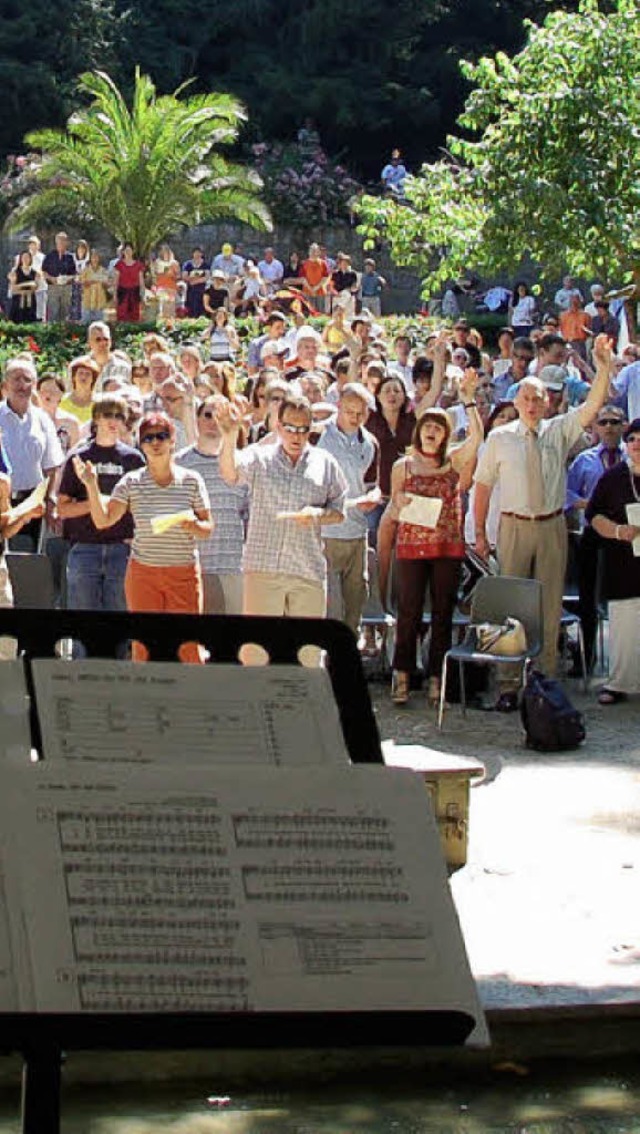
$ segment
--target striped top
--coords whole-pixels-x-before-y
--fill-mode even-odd
[[[113,499],[124,502],[133,516],[134,524],[134,535],[131,553],[133,559],[148,566],[182,566],[194,563],[197,558],[196,538],[178,526],[161,535],[154,535],[151,528],[151,520],[160,515],[192,509],[198,511],[209,508],[209,500],[202,477],[195,471],[174,466],[172,483],[164,487],[157,484],[146,467],[127,473],[116,485],[112,494]]]
[[[208,493],[214,522],[213,536],[199,542],[200,563],[204,574],[240,574],[244,539],[244,517],[248,512],[248,491],[245,485],[228,485],[222,478],[219,468],[219,456],[201,453],[194,444],[176,455],[177,464],[185,468],[196,470],[202,477]]]

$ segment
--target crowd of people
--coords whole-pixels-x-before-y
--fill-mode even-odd
[[[233,336],[226,299],[215,308],[209,340],[175,346],[155,331],[144,336],[142,356],[134,359],[113,347],[111,326],[99,318],[88,325],[85,351],[71,362],[67,373],[37,372],[33,354],[17,354],[5,363],[0,407],[2,504],[0,526],[11,549],[47,552],[58,575],[59,602],[73,609],[178,611],[339,617],[352,629],[365,655],[380,649],[379,639],[360,628],[371,564],[377,563],[385,606],[393,605],[397,624],[391,696],[402,705],[410,696],[426,590],[430,592],[431,625],[426,667],[428,702],[436,704],[467,547],[471,544],[486,563],[495,555],[503,574],[540,578],[544,586],[543,669],[554,674],[570,531],[574,545],[588,667],[594,662],[597,593],[596,555],[603,549],[604,596],[609,600],[611,669],[599,701],[609,705],[640,691],[640,374],[640,350],[629,344],[619,353],[611,323],[580,350],[561,316],[573,308],[571,295],[540,329],[524,321],[501,329],[495,356],[464,318],[416,343],[404,332],[389,341],[375,311],[339,305],[318,332],[301,303],[286,312],[274,306],[261,312],[260,332],[246,343]],[[133,262],[131,277],[117,269],[119,302],[130,305],[144,269],[125,247],[122,263]],[[496,709],[509,711],[517,706],[516,688],[507,670],[498,691]],[[67,286],[64,261],[52,272],[59,293]],[[232,270],[233,250],[223,249],[224,272]],[[31,494],[46,480],[46,499]],[[218,287],[204,284],[203,303]],[[195,646],[185,660],[201,661]],[[161,271],[170,271],[167,249]],[[69,256],[60,241],[56,256]]]
[[[55,322],[89,323],[105,319],[127,323],[208,316],[215,324],[217,311],[225,311],[228,320],[250,314],[269,313],[276,296],[303,300],[308,311],[323,313],[341,311],[350,318],[362,307],[380,317],[382,292],[387,285],[372,258],[365,258],[359,271],[352,265],[350,255],[340,251],[332,257],[325,247],[313,241],[304,256],[295,251],[280,260],[271,246],[264,249],[261,256],[245,256],[241,248],[225,242],[215,256],[207,257],[203,248],[196,246],[187,260],[181,263],[167,242],[160,245],[145,262],[130,242],[122,244],[105,264],[99,251],[82,239],[76,242],[73,252],[66,232],[57,233],[53,248],[44,253],[37,235],[29,236],[26,247],[19,252],[8,273],[7,315],[15,323]]]

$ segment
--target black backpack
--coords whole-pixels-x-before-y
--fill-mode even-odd
[[[529,674],[522,695],[520,708],[523,725],[525,730],[527,747],[542,751],[557,751],[577,747],[585,738],[586,732],[583,714],[574,708],[557,680],[547,677],[539,671],[532,670]]]

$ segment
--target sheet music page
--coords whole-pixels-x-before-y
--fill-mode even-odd
[[[20,765],[30,763],[32,743],[30,721],[30,703],[22,660],[8,660],[0,663],[0,742],[1,760]]]
[[[403,507],[400,512],[400,519],[405,522],[429,528],[435,528],[437,524],[442,508],[442,499],[433,497],[426,497],[409,493],[410,502]]]
[[[626,504],[627,523],[635,527],[640,527],[640,503]],[[634,557],[640,556],[640,536],[633,540],[632,546]]]
[[[51,1012],[458,1009],[483,1022],[446,876],[434,822],[421,778],[409,772],[362,766],[339,769],[282,769],[255,767],[248,776],[228,768],[178,770],[169,768],[70,770],[43,763],[27,769],[5,769],[6,789],[0,796],[0,820],[9,834],[7,854],[11,870],[20,878],[38,1010]]]
[[[121,764],[184,763],[210,765],[222,762],[237,764],[303,765],[349,763],[348,755],[327,670],[288,666],[245,667],[230,665],[197,666],[168,663],[135,664],[121,661],[93,660],[68,662],[46,659],[31,663],[45,759],[81,765],[105,762]]]

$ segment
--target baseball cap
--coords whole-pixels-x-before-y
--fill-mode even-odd
[[[547,365],[541,369],[538,375],[539,379],[543,382],[547,389],[553,392],[561,392],[564,388],[567,377],[567,371],[564,367],[556,365]]]
[[[626,442],[632,434],[640,434],[640,418],[635,418],[628,424],[624,432],[623,437]]]

